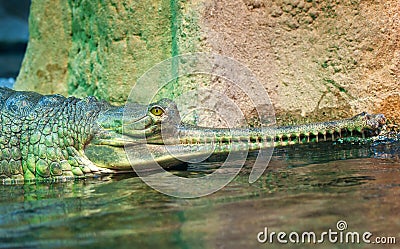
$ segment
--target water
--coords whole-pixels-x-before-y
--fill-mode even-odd
[[[276,240],[271,244],[258,242],[257,235],[267,227],[269,231],[290,233],[307,231],[319,234],[330,229],[337,231],[336,225],[339,220],[345,221],[348,226],[344,231],[364,233],[369,230],[374,236],[394,236],[400,244],[400,164],[392,148],[382,152],[382,148],[372,150],[366,147],[335,148],[331,146],[321,147],[298,147],[276,150],[267,172],[254,184],[248,184],[248,174],[255,159],[255,155],[251,155],[243,171],[234,181],[220,191],[206,197],[194,199],[179,199],[166,196],[155,191],[145,185],[139,178],[127,175],[109,180],[99,180],[81,181],[49,185],[0,186],[0,248],[282,248],[376,248],[376,245],[342,243],[292,244],[282,245]],[[180,174],[197,174],[214,167],[219,162],[211,162],[200,165],[191,165],[188,171]],[[398,248],[398,245],[386,245],[385,248]]]
[[[15,79],[13,78],[1,78],[0,76],[0,87],[6,87],[12,89],[15,83]]]

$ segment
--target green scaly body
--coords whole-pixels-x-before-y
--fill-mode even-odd
[[[168,165],[176,163],[175,159],[170,156],[169,152],[174,151],[187,158],[206,153],[223,153],[235,150],[254,150],[266,147],[333,140],[342,137],[358,136],[362,137],[378,135],[386,121],[383,115],[360,114],[350,119],[294,126],[255,128],[239,128],[229,129],[192,126],[181,123],[179,113],[173,101],[164,99],[147,107],[140,106],[116,107],[92,97],[81,99],[72,97],[66,98],[60,95],[42,95],[32,92],[20,92],[0,87],[1,128],[0,139],[0,179],[5,183],[11,183],[37,180],[60,181],[113,172],[120,170],[132,170],[131,165],[136,164],[145,165],[147,159],[140,149],[145,144],[150,152],[154,153],[156,161]],[[124,148],[130,148],[136,160],[127,160]]]

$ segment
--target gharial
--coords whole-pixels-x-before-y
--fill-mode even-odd
[[[87,97],[83,99],[58,95],[42,95],[34,92],[16,91],[6,88],[0,88],[1,127],[0,140],[0,178],[3,183],[10,183],[32,181],[60,181],[77,178],[84,178],[91,175],[128,170],[132,171],[132,164],[147,164],[140,151],[134,155],[138,160],[128,160],[123,147],[137,148],[146,143],[146,148],[154,154],[154,160],[167,167],[174,164],[177,160],[167,152],[173,150],[182,156],[189,158],[212,148],[212,153],[246,149],[254,150],[272,145],[279,146],[323,140],[334,140],[340,137],[358,135],[368,137],[379,135],[386,122],[384,115],[380,114],[374,115],[363,113],[349,119],[292,126],[256,128],[237,128],[231,129],[199,127],[182,123],[175,103],[167,99],[163,99],[144,108],[140,106],[130,106],[123,115],[125,106],[113,106],[94,97]],[[171,136],[162,136],[163,129],[167,130]],[[88,152],[94,156],[89,158],[84,154]]]

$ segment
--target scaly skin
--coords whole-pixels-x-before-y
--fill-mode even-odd
[[[146,165],[148,158],[143,153],[149,151],[153,153],[155,160],[167,167],[176,163],[176,159],[170,156],[169,152],[173,152],[181,158],[189,158],[208,153],[225,153],[230,151],[253,150],[268,147],[332,140],[342,137],[360,136],[367,137],[378,135],[386,121],[383,115],[360,114],[350,119],[294,126],[257,128],[237,128],[231,129],[199,127],[182,124],[176,105],[171,100],[165,99],[146,107],[140,105],[116,107],[90,97],[79,99],[72,97],[66,98],[60,95],[49,95],[45,96],[32,92],[19,92],[0,87],[1,126],[0,143],[0,177],[3,183],[11,183],[29,181],[63,181],[68,179],[79,178],[124,170],[132,171],[131,166],[137,164]],[[131,152],[135,160],[128,161],[124,148]]]

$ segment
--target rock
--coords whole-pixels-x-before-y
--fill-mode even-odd
[[[150,68],[160,62],[173,56],[190,52],[206,51],[225,55],[242,63],[255,73],[260,82],[268,92],[281,123],[319,121],[352,116],[362,111],[381,112],[394,116],[393,112],[384,112],[396,107],[390,101],[400,94],[399,61],[396,57],[400,52],[398,25],[398,0],[376,1],[356,1],[346,0],[330,5],[331,1],[255,1],[231,0],[167,1],[155,0],[147,1],[121,0],[113,3],[99,0],[74,2],[70,6],[63,1],[32,1],[29,46],[15,88],[33,90],[43,93],[58,93],[80,96],[93,95],[116,104],[123,104],[137,79]],[[165,97],[176,98],[186,91],[208,87],[223,94],[236,102],[246,117],[252,118],[255,112],[248,97],[238,89],[215,77],[190,79],[179,79],[177,83],[160,91]],[[220,122],[214,117],[195,117],[211,125]],[[260,3],[259,8],[248,9],[248,2]],[[217,103],[214,110],[224,114],[224,108]],[[137,91],[150,91],[145,87]],[[255,93],[265,89],[254,89]]]

